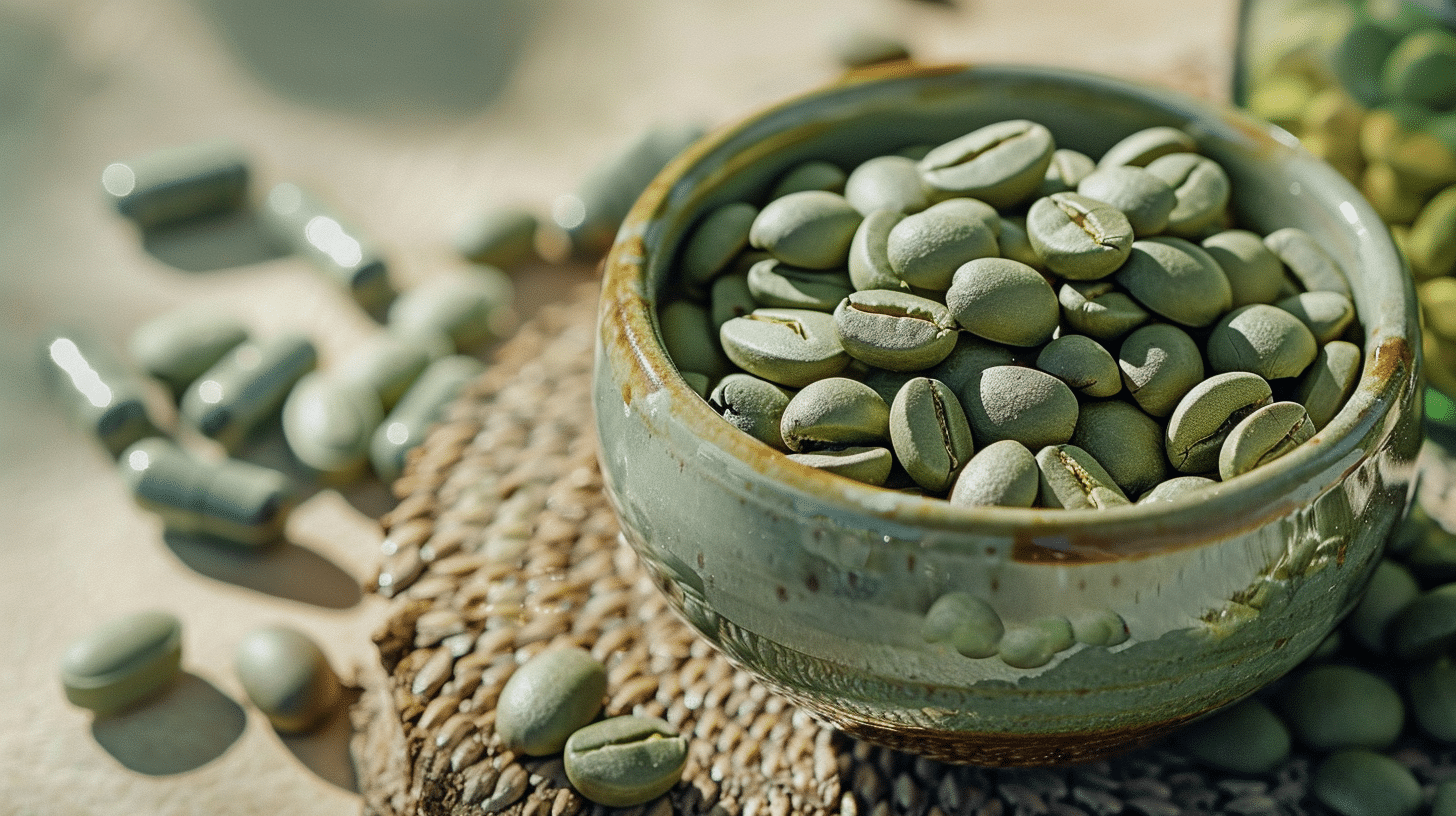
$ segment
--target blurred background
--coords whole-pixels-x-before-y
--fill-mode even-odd
[[[399,289],[469,265],[450,247],[453,233],[468,214],[494,206],[525,206],[543,214],[597,165],[656,124],[722,125],[776,100],[831,82],[845,69],[836,50],[855,32],[899,39],[919,61],[1039,63],[1083,68],[1175,87],[1205,98],[1227,100],[1237,17],[1234,0],[1187,4],[1124,0],[1077,4],[1038,0],[615,0],[0,0],[0,500],[7,523],[0,544],[10,588],[1,595],[0,814],[221,813],[358,813],[343,713],[314,736],[282,738],[247,704],[230,665],[236,642],[258,625],[282,621],[314,635],[345,678],[374,654],[368,637],[379,616],[365,589],[379,552],[378,517],[393,501],[383,484],[314,490],[290,522],[285,546],[259,556],[213,551],[164,538],[157,520],[135,508],[106,452],[60,411],[41,374],[39,339],[54,326],[82,327],[120,349],[139,322],[184,304],[210,304],[237,314],[258,337],[296,329],[313,338],[325,367],[378,327],[304,260],[274,251],[247,215],[145,236],[103,201],[99,174],[111,161],[209,137],[229,136],[249,151],[254,195],[283,180],[303,183],[337,206],[383,249]],[[172,609],[184,625],[184,681],[159,702],[122,717],[99,720],[65,702],[56,673],[68,641],[119,614],[152,607]],[[536,263],[514,272],[522,317],[592,274],[592,259],[563,264]]]

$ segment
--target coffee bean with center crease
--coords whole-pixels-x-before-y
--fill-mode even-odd
[[[565,744],[563,759],[567,778],[579,793],[594,802],[611,807],[628,807],[645,803],[665,793],[679,781],[688,758],[687,740],[676,733],[667,722],[655,717],[628,715],[610,718],[584,727],[572,734]]]

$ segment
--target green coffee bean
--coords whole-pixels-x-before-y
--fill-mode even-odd
[[[828,377],[808,384],[792,396],[782,413],[780,429],[783,440],[790,450],[797,452],[810,452],[827,448],[872,445],[889,440],[889,407],[875,390],[858,381],[841,377]]]
[[[688,758],[687,740],[676,733],[668,723],[658,718],[628,715],[611,718],[584,727],[572,734],[565,744],[563,760],[567,778],[576,790],[591,801],[611,807],[628,807],[645,803],[665,793],[679,781]]]
[[[801,464],[868,484],[878,486],[883,485],[890,473],[893,463],[893,456],[889,448],[857,446],[834,450],[826,450],[808,453],[790,453],[788,459]]]
[[[1347,297],[1334,292],[1305,292],[1280,300],[1274,305],[1295,316],[1309,329],[1317,343],[1324,345],[1340,337],[1354,319],[1354,306]]]
[[[1282,262],[1268,248],[1261,237],[1247,230],[1234,229],[1219,232],[1204,239],[1200,245],[1218,264],[1228,279],[1232,295],[1231,306],[1235,308],[1254,303],[1273,303],[1282,289],[1284,279]]]
[[[1375,162],[1367,165],[1358,177],[1360,189],[1382,220],[1390,224],[1411,224],[1418,216],[1426,201],[1423,185],[1419,187],[1409,184],[1395,168],[1383,162]]]
[[[1436,110],[1448,110],[1456,105],[1456,34],[1435,25],[1414,32],[1404,38],[1392,50],[1383,65],[1381,83],[1386,96],[1420,104]]]
[[[927,611],[921,625],[921,636],[928,643],[946,642],[965,657],[976,658],[990,657],[997,654],[998,645],[1005,630],[1003,622],[993,607],[983,600],[966,592],[950,592],[939,597]]]
[[[277,471],[237,459],[214,461],[199,459],[166,438],[156,437],[141,440],[127,449],[119,458],[119,470],[139,507],[157,514],[170,531],[199,534],[243,546],[258,547],[277,541],[293,506],[292,491],[287,479]]]
[[[1047,617],[1034,620],[1024,625],[1008,627],[998,644],[998,655],[1006,664],[1015,668],[1032,669],[1044,666],[1059,652],[1071,647],[1076,643],[1071,624],[1065,617]]]
[[[1060,313],[1056,294],[1043,276],[1027,265],[1004,258],[981,258],[964,263],[956,269],[945,298],[947,308],[961,327],[983,338],[1008,345],[1027,347],[1040,345],[1050,339],[1057,326]]]
[[[578,647],[557,647],[541,651],[516,668],[501,689],[495,708],[495,731],[506,749],[529,756],[540,756],[560,752],[574,732],[591,722],[602,708],[607,686],[606,669],[585,650]]]
[[[1162,502],[1182,501],[1189,497],[1196,498],[1198,493],[1207,488],[1218,484],[1215,480],[1199,476],[1180,476],[1162,482],[1139,497],[1136,503],[1143,504]]]
[[[1300,319],[1284,309],[1264,304],[1252,304],[1230,311],[1215,325],[1207,341],[1207,357],[1214,372],[1246,371],[1258,374],[1268,380],[1299,376],[1313,361],[1319,349],[1315,337]]]
[[[1124,293],[1117,290],[1109,281],[1064,284],[1057,292],[1063,318],[1072,330],[1103,341],[1117,339],[1148,320],[1149,313]]]
[[[904,214],[914,213],[925,209],[930,203],[928,194],[922,182],[916,160],[901,156],[886,155],[872,158],[856,167],[849,175],[845,185],[844,196],[854,208],[866,217],[878,210],[888,210]]]
[[[1036,253],[1048,269],[1064,278],[1075,280],[1094,280],[1112,274],[1128,257],[1134,238],[1132,226],[1122,211],[1111,205],[1074,192],[1063,192],[1039,199],[1032,205],[1027,217],[1027,234]]]
[[[362,474],[367,464],[370,445],[375,430],[383,420],[383,406],[377,394],[364,387],[315,372],[303,376],[290,392],[282,407],[282,425],[284,437],[295,457],[327,481],[337,483],[352,481]]]
[[[931,493],[944,494],[953,484],[961,469],[971,458],[974,446],[970,426],[958,399],[948,386],[936,380],[921,377],[910,380],[896,395],[890,407],[889,435],[896,458],[915,482]]]
[[[450,337],[458,350],[464,351],[507,336],[513,327],[516,319],[513,309],[514,285],[505,273],[493,267],[480,266],[433,278],[414,287],[399,297],[388,310],[388,324],[391,331],[403,337],[432,339],[441,332]]]
[[[1314,426],[1318,430],[1326,426],[1348,399],[1359,379],[1361,371],[1361,351],[1355,344],[1337,340],[1325,344],[1318,352],[1315,359],[1300,380],[1296,396],[1296,400],[1305,407]]]
[[[815,190],[837,193],[843,193],[847,180],[847,175],[843,169],[829,162],[820,160],[811,160],[798,165],[779,178],[768,196],[768,200],[778,199],[796,192]]]
[[[889,404],[893,403],[895,397],[906,383],[926,373],[922,371],[911,371],[901,372],[875,367],[865,367],[864,371],[855,371],[859,380],[872,388]],[[852,364],[851,368],[859,368],[864,364]]]
[[[1383,20],[1364,14],[1359,14],[1333,49],[1330,56],[1330,66],[1341,85],[1364,107],[1372,107],[1380,101],[1383,95],[1381,86],[1384,63],[1403,36],[1402,26],[1392,20]]]
[[[655,124],[617,153],[596,164],[582,180],[574,194],[566,199],[570,204],[570,218],[557,217],[558,224],[568,231],[578,255],[593,256],[606,251],[630,208],[660,171],[675,157],[704,134],[704,127],[694,123]]]
[[[443,333],[431,338],[402,337],[389,332],[382,332],[370,338],[350,352],[331,369],[330,375],[342,383],[366,389],[378,398],[384,411],[390,409],[417,379],[430,362],[451,353],[453,343]]]
[[[1068,617],[1070,621],[1076,641],[1091,646],[1111,647],[1119,645],[1127,640],[1130,635],[1127,624],[1117,612],[1109,609],[1080,611]]]
[[[950,287],[953,275],[959,266],[971,260],[998,256],[996,237],[999,228],[999,217],[994,209],[975,199],[951,198],[900,220],[889,230],[885,253],[896,276],[912,286],[942,292]]]
[[[144,371],[162,382],[175,398],[181,395],[190,384],[229,351],[247,339],[248,331],[239,319],[212,309],[184,308],[160,315],[139,326],[131,335],[128,348],[131,357]]]
[[[1042,507],[1073,509],[1101,509],[1130,503],[1111,475],[1087,452],[1073,444],[1048,445],[1039,451],[1036,457],[1040,472],[1038,502]]]
[[[1077,194],[1109,205],[1123,212],[1137,238],[1143,238],[1158,234],[1164,230],[1177,201],[1173,187],[1144,168],[1125,165],[1106,167],[1100,167],[1081,181],[1077,188]]]
[[[1387,626],[1387,640],[1390,651],[1401,660],[1411,661],[1432,658],[1446,651],[1456,643],[1456,584],[1444,584],[1421,594],[1402,609]]]
[[[1225,171],[1217,162],[1195,153],[1175,153],[1158,158],[1147,165],[1148,172],[1166,182],[1174,191],[1176,203],[1169,215],[1165,229],[1167,234],[1188,238],[1200,238],[1221,226],[1231,194],[1231,184]]]
[[[129,614],[109,621],[71,642],[63,654],[60,666],[60,676],[67,699],[73,704],[104,715],[122,711],[159,693],[173,682],[180,672],[181,650],[181,623],[175,615],[159,611],[144,611]]]
[[[769,307],[832,311],[854,288],[844,272],[808,270],[791,267],[776,259],[770,258],[754,264],[748,272],[747,285],[756,303]]]
[[[842,348],[852,357],[868,364],[895,371],[912,371],[926,369],[939,363],[947,357],[958,341],[955,322],[947,308],[938,302],[904,292],[889,290],[867,290],[848,294],[834,310],[834,321]]]
[[[104,344],[84,332],[63,332],[51,336],[45,346],[45,358],[59,396],[78,425],[96,438],[111,455],[115,456],[139,439],[162,434],[149,413],[146,386],[140,377]]]
[[[724,349],[720,346],[713,329],[712,320],[706,309],[693,302],[680,300],[668,303],[659,312],[660,329],[665,350],[679,369],[700,372],[714,380],[731,369]]]
[[[812,190],[794,193],[775,199],[764,206],[752,223],[749,235],[750,245],[768,251],[776,258],[788,264],[808,269],[831,269],[845,266],[851,240],[863,217],[841,195],[824,191]]]
[[[978,388],[981,375],[989,367],[1017,364],[1018,359],[1011,349],[982,339],[966,333],[960,333],[952,350],[946,358],[928,371],[925,375],[946,383],[964,402],[969,389]]]
[[[1409,259],[1415,272],[1422,277],[1432,277],[1456,273],[1456,184],[1438,193],[1428,202],[1412,224],[1406,247]]]
[[[344,290],[368,313],[377,317],[388,308],[397,293],[389,277],[386,261],[360,231],[311,194],[294,183],[282,183],[272,188],[263,200],[260,217],[281,249],[301,255]]]
[[[1075,429],[1078,413],[1078,402],[1072,391],[1058,379],[1038,370],[1014,366],[994,366],[984,370],[977,387],[960,393],[974,437],[982,445],[1005,439],[1013,439],[1035,450],[1069,441]]]
[[[154,229],[190,219],[236,210],[245,202],[249,176],[248,159],[241,147],[229,140],[217,139],[162,149],[142,156],[108,165],[102,173],[102,186],[119,212],[145,229]]]
[[[1014,217],[1008,218],[999,218],[996,234],[998,249],[1002,257],[1021,262],[1041,271],[1045,269],[1045,265],[1033,246],[1026,230],[1025,218]]]
[[[1054,151],[1042,181],[1035,193],[1035,197],[1039,198],[1049,196],[1053,194],[1074,191],[1078,183],[1096,168],[1094,160],[1082,153],[1071,149],[1059,148]]]
[[[1170,418],[1165,437],[1165,447],[1170,463],[1182,473],[1201,474],[1216,470],[1221,449],[1230,431],[1248,415],[1272,401],[1272,392],[1268,382],[1258,375],[1245,372],[1231,372],[1215,375],[1194,386],[1179,402]]]
[[[180,414],[203,434],[220,441],[228,450],[236,450],[251,433],[265,421],[276,416],[290,390],[301,377],[315,367],[318,355],[311,341],[301,335],[286,334],[266,340],[245,342],[236,347],[194,381],[182,398]]]
[[[235,672],[250,701],[266,716],[277,731],[292,734],[308,732],[319,726],[335,711],[342,696],[342,686],[321,648],[305,634],[290,627],[275,625],[253,630],[237,645],[234,661]]]
[[[733,202],[717,208],[708,214],[693,229],[687,240],[682,254],[681,267],[684,280],[690,285],[703,286],[728,267],[733,259],[748,245],[750,229],[759,212],[753,205],[743,202]]]
[[[1317,90],[1308,77],[1284,74],[1273,76],[1261,82],[1250,92],[1246,106],[1255,116],[1287,129],[1296,125]]]
[[[1227,480],[1283,456],[1314,436],[1315,429],[1302,405],[1294,402],[1273,402],[1249,414],[1230,431],[1219,453],[1219,474],[1221,479]]]
[[[1407,686],[1413,718],[1424,732],[1437,739],[1447,743],[1456,742],[1456,669],[1450,656],[1443,655],[1416,668],[1409,674]]]
[[[918,164],[927,187],[942,197],[965,196],[979,199],[998,209],[1015,205],[1035,192],[1044,178],[1056,145],[1052,135],[1044,126],[1027,120],[1009,120],[985,126],[933,149]]]
[[[1035,457],[1024,445],[1013,440],[1001,440],[981,448],[962,469],[954,484],[949,499],[953,505],[969,507],[992,506],[1030,507],[1035,503],[1039,489],[1039,472]]]
[[[1140,130],[1126,136],[1107,150],[1098,163],[1099,167],[1131,166],[1145,167],[1161,157],[1173,154],[1197,152],[1197,145],[1190,135],[1179,129],[1166,126],[1156,126]]]
[[[748,286],[746,273],[734,273],[721,275],[713,280],[709,296],[709,320],[713,338],[721,331],[722,325],[731,319],[749,314],[758,306]]]
[[[719,332],[723,350],[732,361],[745,371],[775,383],[796,388],[840,372],[850,360],[840,341],[834,317],[828,313],[804,310],[762,308],[742,317],[725,322]]]
[[[463,257],[472,262],[509,270],[520,266],[536,254],[536,237],[541,223],[535,213],[519,207],[490,208],[474,214],[457,229],[453,241],[456,251]]]
[[[1337,751],[1324,759],[1315,769],[1310,783],[1311,791],[1319,802],[1341,816],[1411,816],[1416,813],[1422,801],[1420,784],[1410,770],[1392,758],[1363,748]]]
[[[1347,279],[1336,261],[1306,232],[1297,228],[1290,227],[1274,231],[1265,237],[1265,244],[1285,265],[1308,292],[1328,291],[1337,292],[1349,299],[1351,294]]]
[[[1183,330],[1168,324],[1153,324],[1138,329],[1128,336],[1119,347],[1118,364],[1123,382],[1131,396],[1145,412],[1154,417],[1164,417],[1172,414],[1178,403],[1190,390],[1204,379],[1204,366],[1201,352],[1196,342]]]
[[[708,398],[710,406],[736,428],[778,450],[788,450],[779,428],[783,413],[790,400],[790,394],[779,386],[748,374],[734,373],[721,379]]]
[[[1211,324],[1231,308],[1232,293],[1228,280],[1215,260],[1198,246],[1177,237],[1155,237],[1134,242],[1128,258],[1114,276],[1115,280],[1146,308],[1176,323],[1199,328]]]
[[[1407,568],[1387,558],[1380,561],[1373,572],[1361,599],[1344,622],[1345,630],[1360,644],[1373,652],[1381,653],[1386,650],[1386,638],[1388,626],[1398,613],[1420,594],[1419,586]]]
[[[848,260],[850,281],[856,290],[887,289],[908,291],[909,285],[901,279],[891,266],[888,255],[888,237],[891,230],[905,215],[891,210],[879,210],[867,214],[857,230],[851,244]]]
[[[1109,397],[1121,391],[1122,383],[1118,363],[1102,345],[1087,336],[1071,334],[1054,339],[1043,347],[1036,360],[1036,367],[1056,377],[1078,392],[1091,397]]]
[[[1327,751],[1349,748],[1383,749],[1395,741],[1404,723],[1404,709],[1399,693],[1379,676],[1355,667],[1340,665],[1319,665],[1301,672],[1279,694],[1279,708],[1295,737],[1314,750]]]
[[[1163,428],[1145,413],[1130,403],[1121,400],[1089,401],[1080,407],[1077,426],[1070,443],[1083,450],[1107,471],[1126,497],[1141,495],[1162,481],[1167,467],[1163,451]]]
[[[1175,740],[1196,759],[1218,770],[1247,775],[1263,774],[1274,770],[1288,758],[1291,746],[1291,738],[1284,724],[1264,703],[1256,699],[1247,699],[1217,711],[1197,721],[1175,734]]]
[[[450,355],[432,362],[403,396],[375,431],[370,446],[370,461],[376,475],[387,483],[396,480],[403,470],[408,452],[420,444],[431,427],[443,417],[447,408],[469,383],[484,371],[484,365],[472,356]]]

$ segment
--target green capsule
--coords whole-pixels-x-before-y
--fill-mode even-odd
[[[536,236],[540,224],[536,214],[523,208],[508,207],[488,209],[473,215],[461,225],[454,236],[454,247],[459,254],[470,261],[509,270],[518,267],[534,257]]]
[[[180,622],[174,614],[158,611],[143,611],[113,619],[73,641],[64,652],[60,667],[60,675],[67,699],[73,704],[104,715],[124,710],[162,691],[179,675],[182,647]]]
[[[593,257],[606,251],[628,211],[659,172],[676,156],[703,135],[704,129],[696,124],[654,125],[620,151],[597,164],[582,180],[575,193],[561,197],[553,208],[556,224],[569,232],[574,250],[583,257]]]
[[[384,411],[392,408],[428,365],[432,361],[451,353],[454,345],[446,335],[440,334],[433,337],[403,337],[391,332],[379,332],[354,349],[331,368],[330,375],[340,382],[366,389],[378,397]]]
[[[127,366],[106,346],[87,334],[80,332],[65,332],[54,335],[44,346],[46,367],[53,373],[58,393],[79,426],[96,437],[111,455],[115,456],[137,440],[162,433],[151,418],[145,384],[139,376]]]
[[[516,318],[513,308],[515,288],[509,277],[499,269],[486,265],[433,278],[411,289],[395,300],[388,310],[388,328],[402,337],[431,339],[441,333],[451,338],[457,350],[466,351],[480,344],[503,338],[513,328]]]
[[[144,323],[132,333],[128,347],[132,359],[149,374],[162,382],[178,398],[193,381],[230,351],[249,337],[247,329],[238,318],[209,309],[185,308],[163,314]]]
[[[271,189],[264,199],[261,212],[263,222],[283,249],[300,254],[345,290],[368,313],[376,317],[383,313],[394,299],[396,292],[389,278],[386,262],[363,234],[311,194],[296,184],[282,183]]]
[[[312,343],[302,335],[288,334],[263,341],[248,341],[236,347],[192,383],[182,398],[181,415],[202,433],[221,442],[228,450],[236,450],[254,430],[277,414],[293,385],[316,365],[317,353]]]
[[[119,212],[145,229],[156,228],[195,218],[218,214],[239,208],[245,201],[249,175],[247,156],[239,145],[229,140],[218,139],[162,149],[139,157],[110,164],[102,172],[102,185]]]
[[[465,355],[451,355],[435,361],[425,370],[375,431],[370,446],[370,461],[377,476],[388,483],[397,479],[403,470],[408,452],[420,444],[431,427],[442,418],[448,406],[485,368],[479,360]]]
[[[195,456],[165,438],[150,438],[137,442],[123,453],[119,461],[120,472],[139,506],[158,515],[169,530],[197,534],[255,548],[278,540],[294,502],[289,481],[277,471],[237,459],[205,460]]]

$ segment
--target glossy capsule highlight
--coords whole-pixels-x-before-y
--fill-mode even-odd
[[[264,422],[278,415],[285,399],[298,380],[317,366],[317,352],[311,341],[301,335],[288,334],[265,340],[246,342],[236,347],[192,383],[182,398],[181,411],[183,418],[205,435],[219,441],[229,450],[236,450],[251,433]]]
[[[112,163],[103,170],[101,181],[103,189],[119,212],[146,230],[238,209],[245,202],[249,177],[248,159],[242,148],[231,140],[215,139],[161,149],[133,158]]]
[[[377,476],[385,482],[392,482],[402,473],[408,452],[422,442],[429,429],[442,418],[448,406],[484,369],[484,365],[472,356],[452,355],[438,360],[429,366],[376,430],[370,446],[370,460]]]
[[[282,183],[269,190],[262,203],[260,217],[282,250],[301,255],[345,290],[369,315],[377,317],[385,312],[397,293],[389,278],[386,261],[362,232],[308,191],[293,183]]]
[[[54,377],[56,390],[77,423],[97,439],[114,457],[138,439],[162,434],[149,413],[145,381],[105,344],[85,333],[65,332],[55,334],[44,344],[43,359]]]

